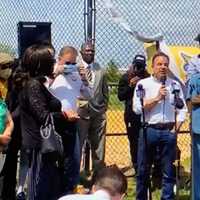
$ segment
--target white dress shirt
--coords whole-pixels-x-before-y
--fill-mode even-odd
[[[91,92],[89,87],[85,86],[81,80],[81,79],[78,72],[73,72],[65,74],[64,73],[57,76],[54,81],[51,85],[49,89],[50,92],[61,101],[62,107],[62,111],[65,111],[71,109],[75,111],[77,111],[77,100],[80,98],[89,99],[91,95],[90,91]]]
[[[59,200],[111,200],[110,195],[104,190],[99,190],[94,193],[92,194],[85,194],[87,195],[79,194],[67,195],[63,197],[59,198]]]
[[[179,95],[181,99],[182,99],[184,103],[184,107],[182,109],[178,109],[177,117],[177,121],[179,122],[183,122],[184,121],[186,117],[187,109],[184,98],[181,86],[178,82],[169,78],[168,77],[165,83],[165,86],[167,90],[167,95],[164,100],[159,101],[150,111],[145,110],[145,121],[149,123],[150,124],[162,123],[175,122],[174,96],[173,91],[174,87],[178,88],[180,91]],[[160,88],[162,84],[156,79],[152,76],[141,80],[137,83],[136,88],[134,92],[133,103],[133,110],[138,114],[142,114],[142,108],[139,96],[137,95],[138,87],[139,84],[143,86],[144,91],[145,95],[144,96],[144,100],[147,99],[155,98],[158,94]]]
[[[95,74],[93,68],[93,63],[89,64],[88,64],[84,61],[82,61],[84,67],[87,68],[89,67],[91,71],[92,75],[92,79],[93,80],[89,81],[89,86],[92,87],[94,86],[95,80]]]

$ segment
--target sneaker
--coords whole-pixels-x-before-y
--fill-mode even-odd
[[[26,200],[25,193],[23,192],[19,192],[21,193],[17,194],[16,199],[17,200]]]

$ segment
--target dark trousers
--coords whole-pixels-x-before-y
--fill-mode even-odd
[[[42,155],[39,150],[32,150],[31,154],[30,155],[30,165],[28,183],[28,200],[57,200],[59,196],[60,192],[60,172],[58,167],[54,159],[50,158],[52,157],[48,155]]]
[[[193,132],[192,139],[192,171],[192,199],[197,200],[199,200],[200,198],[200,183],[199,179],[200,175],[200,134],[197,134]]]
[[[126,119],[126,117],[124,118],[127,132],[127,134],[129,142],[130,153],[133,166],[136,172],[137,170],[137,153],[138,145],[139,133],[141,126],[141,124],[139,120],[134,121],[134,119]]]
[[[14,119],[14,126],[15,124],[14,130],[12,134],[12,138],[11,141],[8,146],[6,158],[3,169],[1,175],[2,177],[3,175],[2,192],[1,196],[3,200],[15,200],[16,194],[16,184],[17,166],[18,152],[21,146],[21,134],[19,122],[17,119]]]
[[[62,180],[62,187],[61,185],[62,191],[62,195],[66,195],[72,192],[75,187],[79,182],[80,176],[80,163],[79,165],[80,159],[80,150],[79,137],[77,131],[77,124],[73,122],[72,123],[68,125],[70,126],[68,128],[62,136],[63,143],[64,147],[64,155],[63,162],[61,165],[61,170],[62,176],[61,174]]]
[[[9,147],[6,158],[2,173],[3,179],[2,188],[2,192],[1,196],[3,200],[15,200],[16,194],[16,178],[17,172],[16,174],[17,168],[17,158],[18,150],[20,149],[14,149],[11,147]]]
[[[92,160],[92,167],[93,171],[99,170],[100,169],[104,166],[105,150],[105,145],[106,125],[106,114],[104,113],[91,113],[90,115],[90,119],[86,119],[80,118],[78,124],[79,122],[78,129],[79,128],[80,148],[80,153],[82,156],[82,151],[86,140],[89,140],[91,146]]]
[[[152,163],[153,163],[158,152],[157,149],[159,149],[160,158],[161,162],[162,170],[162,193],[161,200],[173,200],[174,198],[173,187],[175,183],[175,179],[173,161],[174,163],[176,152],[176,135],[168,130],[160,130],[151,128],[147,128],[146,133],[146,143],[143,131],[142,130],[139,137],[138,150],[138,163],[136,192],[136,200],[147,200],[147,192],[149,179],[151,168]]]

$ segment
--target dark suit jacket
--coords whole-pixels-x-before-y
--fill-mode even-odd
[[[119,82],[118,89],[118,97],[120,101],[124,101],[125,103],[125,121],[128,122],[134,121],[135,122],[140,122],[140,115],[135,114],[132,107],[132,101],[134,93],[135,87],[130,87],[129,84],[128,76],[129,76],[127,71],[125,74],[123,74]],[[149,75],[145,70],[144,78],[149,76]]]
[[[101,66],[97,63],[94,63],[93,66],[93,71],[95,75],[95,78],[93,90],[93,94],[91,98],[78,109],[78,112],[80,116],[84,118],[85,116],[86,118],[88,117],[92,114],[103,114],[106,112],[108,104],[108,99],[109,101],[108,94],[108,86],[106,78],[106,74],[104,69],[100,67]]]

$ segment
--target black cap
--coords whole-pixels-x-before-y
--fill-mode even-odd
[[[194,40],[199,42],[200,44],[200,32],[197,36],[197,38],[196,36]]]
[[[134,65],[140,66],[145,68],[146,66],[146,60],[145,56],[141,55],[137,54],[139,55],[136,55],[132,63]]]

